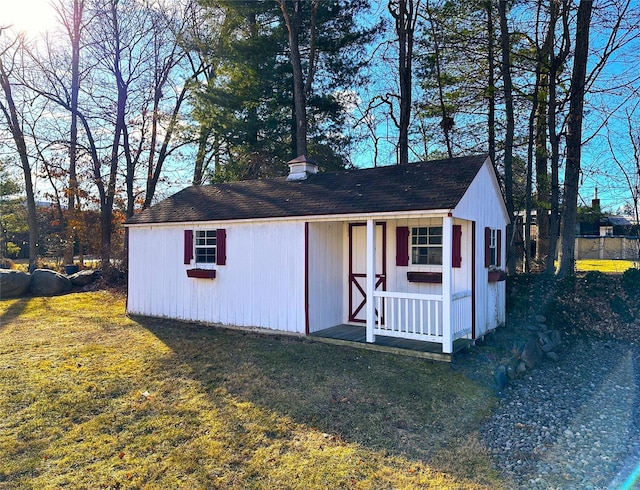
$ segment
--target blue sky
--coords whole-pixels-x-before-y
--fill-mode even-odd
[[[590,140],[583,149],[581,203],[589,205],[597,187],[603,208],[614,213],[630,198],[629,187],[615,160],[631,171],[633,167],[633,152],[629,141],[627,113],[637,104],[638,96],[622,106],[622,102],[629,94],[631,89],[619,89],[614,93],[606,94],[599,91],[610,85],[637,76],[628,69],[637,65],[639,49],[636,41],[633,48],[620,53],[606,68],[594,90],[594,94],[588,95],[584,134]],[[3,22],[14,23],[16,28],[27,30],[30,35],[36,35],[55,23],[55,17],[49,5],[49,0],[0,0]],[[397,131],[389,117],[380,120],[375,133],[380,137],[379,164],[390,164],[395,162],[395,143],[397,139]],[[357,148],[353,160],[359,166],[372,165],[373,145],[370,140]],[[382,17],[388,17],[385,1],[374,1],[371,20],[378,20]],[[169,192],[188,184],[190,173],[175,171],[174,176],[179,181]],[[597,51],[605,33],[599,33],[593,29],[592,48]],[[379,88],[373,85],[359,88],[362,99],[366,99],[370,93]],[[410,159],[417,160],[416,154],[423,154],[423,148],[416,148]],[[638,121],[638,111],[631,116],[633,121]],[[632,85],[638,91],[639,84],[635,80]],[[634,0],[632,7],[637,8],[638,1]],[[609,124],[601,126],[606,119]]]

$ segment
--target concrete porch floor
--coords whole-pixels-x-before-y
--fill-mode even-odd
[[[437,343],[395,338],[377,335],[374,343],[366,343],[366,330],[364,326],[342,324],[310,334],[313,339],[323,342],[376,351],[385,352],[447,362],[451,362],[453,354],[446,354],[442,352],[442,345]],[[454,342],[453,349],[454,353],[469,346],[473,343],[468,339],[459,339]]]

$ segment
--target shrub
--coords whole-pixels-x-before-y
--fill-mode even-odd
[[[550,276],[523,275],[509,278],[507,284],[507,306],[508,322],[531,322],[533,315],[540,314],[546,317],[545,323],[551,328],[561,330],[568,334],[587,332],[599,335],[614,334],[620,338],[640,339],[640,331],[636,322],[640,317],[640,269],[630,269],[623,274],[603,274],[598,271],[561,278]]]
[[[580,281],[580,285],[587,296],[594,297],[598,297],[608,292],[612,286],[612,281],[610,276],[598,271],[588,271]]]
[[[629,296],[640,296],[640,269],[634,268],[630,268],[625,271],[622,275],[621,280],[622,287]]]
[[[634,319],[634,317],[629,306],[628,302],[619,295],[614,295],[609,298],[609,305],[612,312],[618,315],[622,321],[627,322],[632,322]]]
[[[7,252],[11,257],[16,258],[21,251],[21,249],[19,246],[12,242],[7,242],[6,247],[7,245]]]

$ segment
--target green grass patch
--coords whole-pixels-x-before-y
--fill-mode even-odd
[[[44,489],[63,488],[217,488],[245,489],[292,488],[412,488],[467,489],[503,487],[480,440],[476,429],[495,403],[489,387],[471,381],[445,364],[316,343],[286,336],[264,335],[168,320],[126,317],[123,298],[106,292],[67,295],[63,297],[4,300],[0,304],[0,487]]]

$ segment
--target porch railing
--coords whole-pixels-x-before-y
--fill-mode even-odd
[[[376,304],[377,319],[374,329],[374,335],[379,335],[440,343],[444,343],[445,337],[443,315],[443,296],[434,294],[423,294],[380,291],[376,291],[374,295]],[[471,332],[471,290],[452,294],[451,313],[451,341],[461,338]]]
[[[452,295],[451,318],[452,340],[464,337],[472,332],[472,292],[469,290],[466,291],[458,292]]]

